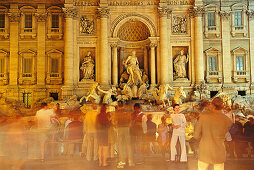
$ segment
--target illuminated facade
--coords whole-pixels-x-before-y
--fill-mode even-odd
[[[7,98],[23,101],[27,106],[42,98],[51,96],[58,100],[64,99],[74,94],[81,96],[85,95],[92,82],[97,81],[104,88],[119,84],[121,75],[124,71],[123,60],[135,49],[140,68],[147,74],[151,85],[169,84],[174,87],[183,86],[188,93],[193,90],[195,86],[205,81],[209,90],[212,95],[220,90],[234,94],[253,94],[254,84],[254,1],[246,0],[227,1],[219,0],[111,0],[2,0],[0,4],[0,92]],[[185,74],[179,74],[177,70],[177,58],[182,50],[186,58],[182,67]],[[89,52],[91,62],[89,66],[90,72],[86,69],[87,65],[81,67]]]

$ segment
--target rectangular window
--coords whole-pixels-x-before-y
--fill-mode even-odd
[[[5,72],[4,69],[5,69],[5,65],[4,60],[5,62],[4,58],[0,58],[0,74]]]
[[[23,73],[30,73],[31,75],[32,71],[32,58],[24,58],[23,61]]]
[[[217,66],[216,56],[209,56],[209,71],[217,71],[217,67],[216,64]]]
[[[242,26],[242,12],[235,12],[234,15],[235,26]]]
[[[5,28],[5,14],[0,14],[0,28]]]
[[[31,93],[23,93],[23,103],[24,103],[26,108],[30,108],[31,106]]]
[[[25,17],[25,28],[32,28],[32,14],[26,14]]]
[[[59,15],[57,15],[53,14],[52,17],[52,28],[59,28]]]
[[[59,73],[59,59],[57,58],[51,58],[51,73]]]
[[[236,56],[236,70],[239,71],[244,71],[244,57],[242,56]]]
[[[209,12],[208,15],[208,26],[215,26],[215,13],[213,12]]]

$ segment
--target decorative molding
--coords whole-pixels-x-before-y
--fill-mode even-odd
[[[160,17],[167,17],[168,15],[169,14],[173,11],[171,10],[166,7],[158,7],[159,18]]]
[[[82,16],[80,19],[80,33],[83,34],[91,35],[93,34],[95,29],[94,24],[94,20],[92,19],[88,19],[87,16]]]
[[[189,10],[190,16],[193,17],[202,17],[205,11],[204,7],[202,6],[195,6],[195,7]]]
[[[47,13],[35,13],[35,16],[38,22],[45,22],[47,19]]]
[[[10,22],[19,22],[20,18],[20,16],[21,16],[19,12],[12,12],[8,13],[8,14]]]
[[[229,20],[231,13],[230,11],[219,11],[220,16],[221,14],[222,19],[224,19]]]
[[[150,48],[155,47],[157,47],[157,43],[153,42],[152,42],[149,44]]]
[[[112,48],[118,47],[118,43],[117,42],[113,42],[111,45]]]
[[[76,8],[66,7],[68,8],[63,8],[63,13],[64,11],[65,18],[73,18],[77,16],[78,10]]]
[[[98,8],[96,12],[98,18],[108,18],[110,13],[109,10],[110,12],[109,8],[105,7],[100,7],[102,8]]]
[[[247,12],[246,12],[250,19],[254,19],[254,10],[247,10]]]

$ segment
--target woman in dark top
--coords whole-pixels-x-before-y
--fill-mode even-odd
[[[99,166],[107,166],[107,156],[109,147],[108,144],[108,130],[111,124],[110,120],[109,119],[109,114],[106,113],[106,106],[104,103],[101,107],[100,112],[97,116],[97,135],[99,148],[98,152],[99,160]]]

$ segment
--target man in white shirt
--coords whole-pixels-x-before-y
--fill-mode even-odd
[[[173,106],[174,112],[175,113],[171,114],[172,122],[173,132],[171,140],[171,161],[175,161],[176,153],[176,144],[179,137],[179,139],[181,147],[181,155],[180,162],[187,162],[186,146],[185,141],[185,128],[184,128],[186,125],[186,119],[184,115],[185,114],[179,113],[180,106],[178,105],[180,104],[176,104]]]
[[[41,159],[44,160],[45,145],[45,141],[46,141],[50,132],[51,124],[51,118],[55,117],[56,116],[54,110],[55,109],[50,109],[47,104],[48,103],[43,103],[41,104],[41,108],[40,110],[36,112],[37,125],[39,132],[40,139],[40,143]]]

